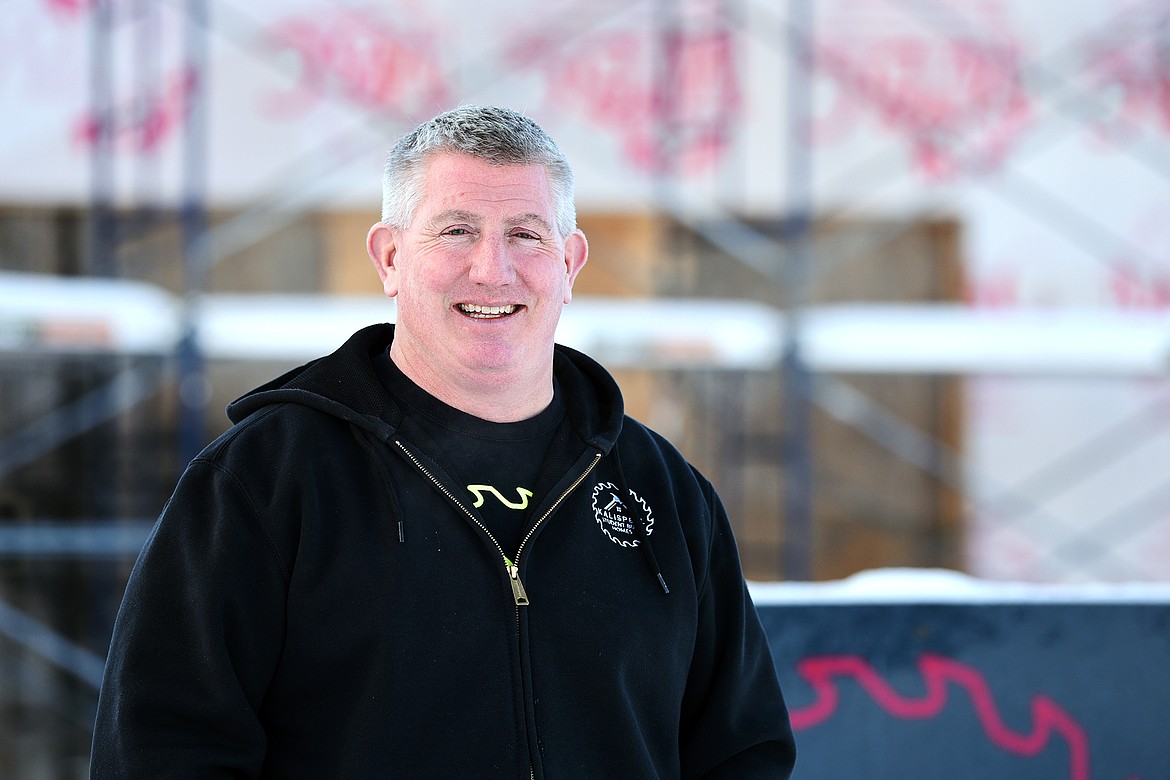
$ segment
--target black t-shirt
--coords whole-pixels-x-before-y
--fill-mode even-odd
[[[543,497],[551,476],[544,467],[548,453],[565,418],[565,406],[559,386],[554,385],[554,399],[547,408],[532,418],[514,423],[500,423],[484,420],[454,408],[433,397],[407,377],[384,352],[374,362],[378,375],[386,389],[402,403],[404,413],[410,416],[424,436],[417,443],[420,449],[445,469],[463,490],[459,498],[476,512],[510,558],[514,555],[533,519],[532,512]]]

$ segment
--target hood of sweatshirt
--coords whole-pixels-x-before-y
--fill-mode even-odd
[[[227,413],[232,422],[239,422],[259,409],[272,404],[295,403],[335,416],[386,440],[393,436],[401,421],[402,411],[398,403],[384,388],[376,373],[374,358],[388,348],[393,338],[394,325],[378,324],[359,330],[334,352],[289,371],[242,396],[228,406]],[[581,439],[604,454],[610,454],[621,431],[624,414],[624,403],[616,382],[604,368],[587,356],[572,349],[557,344],[554,354],[554,372],[563,389],[568,417]]]

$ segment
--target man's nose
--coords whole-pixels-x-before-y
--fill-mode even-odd
[[[505,239],[484,238],[477,242],[472,252],[469,273],[471,281],[487,285],[502,285],[511,283],[516,278],[512,255]]]

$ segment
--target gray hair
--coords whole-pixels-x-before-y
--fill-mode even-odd
[[[423,195],[423,179],[428,158],[435,153],[448,152],[465,154],[494,165],[544,165],[554,199],[556,226],[562,237],[566,237],[576,229],[572,170],[563,154],[549,135],[537,124],[526,116],[507,108],[467,105],[445,112],[425,122],[402,137],[387,155],[383,177],[382,222],[399,227],[408,228]]]

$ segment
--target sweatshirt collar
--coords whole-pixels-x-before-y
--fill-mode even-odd
[[[376,367],[378,356],[385,353],[393,339],[394,325],[378,323],[359,330],[333,353],[291,370],[245,394],[228,406],[227,413],[232,422],[239,422],[261,408],[278,403],[297,403],[337,417],[369,431],[385,441],[398,427],[402,418],[402,409],[398,400],[385,390]],[[568,418],[582,440],[606,454],[612,449],[621,430],[625,404],[616,383],[604,368],[586,355],[558,344],[554,353],[554,375],[564,394]]]

